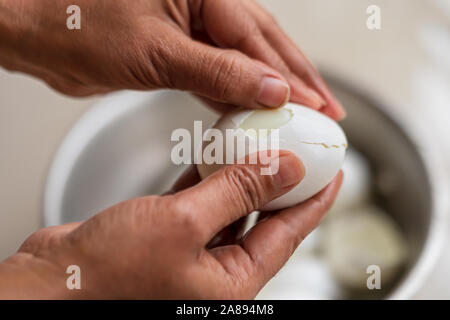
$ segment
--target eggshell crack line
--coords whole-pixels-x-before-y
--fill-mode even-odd
[[[338,148],[342,147],[347,148],[347,144],[336,145],[336,144],[329,145],[325,143],[321,142],[310,142],[300,141],[300,143],[314,145],[318,145],[323,147],[327,149],[334,148]]]

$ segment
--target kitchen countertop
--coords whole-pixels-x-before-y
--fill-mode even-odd
[[[287,1],[263,0],[263,4],[279,19],[280,23],[313,61],[324,70],[330,71],[365,88],[415,121],[419,121],[425,113],[439,137],[450,137],[450,130],[447,122],[450,117],[450,62],[440,55],[440,51],[450,48],[439,36],[441,31],[440,26],[450,26],[450,16],[438,5],[443,3],[438,0],[432,1],[373,1],[357,0],[345,1],[323,0],[291,0]],[[2,152],[0,164],[0,260],[14,253],[26,237],[42,225],[42,197],[46,175],[52,158],[61,140],[80,115],[97,101],[98,97],[83,99],[69,98],[56,93],[41,82],[25,75],[9,73],[0,68],[0,148]],[[422,298],[450,298],[450,283],[446,283],[436,274],[443,275],[450,267],[450,248],[445,248],[445,253],[434,274],[417,297]],[[371,31],[366,28],[366,7],[374,3],[381,7],[382,29],[378,31]],[[450,139],[442,141],[444,155],[450,160]]]

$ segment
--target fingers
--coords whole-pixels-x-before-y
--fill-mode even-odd
[[[299,159],[289,151],[279,151],[279,156],[271,155],[269,166],[273,168],[276,163],[278,170],[274,175],[262,175],[261,170],[266,167],[261,159],[262,153],[258,154],[258,164],[239,164],[227,166],[213,174],[198,184],[191,188],[174,195],[178,208],[187,215],[194,215],[198,224],[202,225],[202,232],[200,236],[205,245],[220,231],[231,223],[263,206],[270,201],[280,196],[290,190],[304,178],[304,168]]]
[[[288,83],[280,73],[269,67],[252,59],[245,55],[235,50],[220,49],[192,40],[176,30],[170,30],[170,41],[160,46],[152,59],[158,74],[163,74],[161,86],[189,91],[217,101],[250,108],[278,107],[285,104],[289,100],[290,90]]]
[[[255,1],[246,1],[245,4],[249,9],[265,37],[272,47],[276,49],[279,54],[289,67],[291,71],[304,81],[308,86],[320,94],[326,102],[321,111],[337,121],[345,117],[345,111],[336,98],[334,97],[324,81],[315,68],[308,60],[292,40],[286,34],[272,17]],[[301,103],[294,94],[290,97],[293,101]]]
[[[345,117],[345,111],[339,102],[332,94],[325,82],[314,67],[289,38],[285,34],[281,35],[279,34],[284,32],[278,27],[273,27],[279,30],[278,31],[274,29],[266,33],[270,43],[279,49],[280,54],[285,60],[291,68],[293,72],[301,77],[309,87],[319,92],[326,102],[322,108],[321,111],[330,117],[336,120],[340,120]]]
[[[316,92],[308,87],[304,82],[291,72],[289,68],[274,48],[267,42],[255,20],[247,11],[241,0],[203,0],[203,21],[205,29],[208,34],[215,43],[224,48],[232,48],[244,53],[250,57],[259,60],[279,71],[287,80],[291,86],[292,94],[299,102],[316,109],[320,108],[326,103]]]
[[[242,241],[241,246],[250,258],[254,266],[255,278],[259,283],[260,288],[278,272],[301,242],[313,229],[317,227],[325,214],[329,209],[338,193],[343,177],[342,170],[331,183],[319,193],[307,201],[297,206],[283,210],[269,218],[263,220],[250,230]]]

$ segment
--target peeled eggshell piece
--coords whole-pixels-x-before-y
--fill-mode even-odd
[[[225,140],[226,134],[226,129],[233,129],[238,138],[242,138],[247,151],[251,142],[255,143],[261,139],[270,141],[274,129],[279,129],[279,144],[278,149],[291,151],[299,157],[305,167],[305,177],[297,186],[288,193],[274,200],[265,206],[261,210],[274,210],[292,206],[301,202],[311,197],[325,187],[337,174],[343,163],[347,146],[347,142],[344,132],[337,123],[319,112],[307,107],[290,103],[283,107],[275,110],[239,110],[228,113],[220,118],[214,127],[221,131]],[[224,166],[226,164],[210,164],[203,162],[197,166],[201,178],[203,179]],[[224,163],[227,155],[236,162],[238,157],[235,149],[225,147],[229,141],[224,141],[223,156]],[[203,152],[210,142],[205,141],[196,157],[197,164],[204,157]],[[258,129],[267,129],[267,134],[258,134]],[[212,139],[207,131],[203,140]],[[257,151],[265,151],[266,147],[259,147]],[[269,149],[274,150],[275,148],[269,145]]]

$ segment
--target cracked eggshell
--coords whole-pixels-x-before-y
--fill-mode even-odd
[[[283,107],[275,110],[238,110],[223,115],[213,127],[221,131],[225,141],[226,129],[233,129],[241,137],[245,138],[246,150],[247,153],[250,139],[270,139],[270,135],[266,137],[261,136],[257,137],[243,130],[237,130],[253,115],[259,119],[263,119],[258,128],[279,129],[279,149],[293,152],[303,163],[305,170],[305,177],[296,187],[286,194],[268,203],[262,210],[274,210],[292,206],[310,198],[326,186],[338,173],[343,163],[347,146],[347,139],[341,127],[333,120],[315,110],[299,105],[290,103]],[[225,165],[223,164],[208,164],[203,161],[196,166],[202,180]],[[223,147],[223,159],[225,164],[226,152],[231,159],[237,160],[234,148],[226,148],[226,140]],[[210,133],[206,132],[203,145],[196,157],[197,164],[203,155],[203,151],[209,143]],[[262,147],[257,150],[262,151],[268,148]]]

